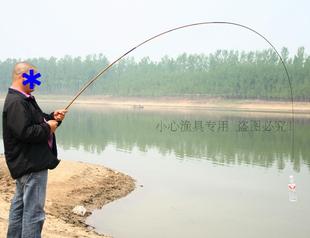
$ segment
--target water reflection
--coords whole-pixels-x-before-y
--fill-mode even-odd
[[[290,118],[278,116],[262,116],[255,114],[226,113],[214,112],[209,113],[196,111],[185,112],[149,111],[144,110],[78,107],[74,107],[70,111],[65,121],[57,133],[58,142],[64,149],[75,148],[81,148],[86,151],[94,153],[102,153],[107,146],[112,144],[118,150],[131,152],[136,146],[140,151],[146,152],[150,148],[157,148],[162,155],[173,153],[179,159],[210,160],[218,164],[249,164],[270,167],[276,164],[279,169],[283,169],[286,162],[291,161],[295,171],[299,171],[301,162],[310,166],[310,151],[308,147],[310,124],[310,120],[305,118],[298,118],[295,122],[295,156],[291,159],[291,143]],[[181,129],[180,124],[186,125],[190,124],[190,130]],[[44,109],[48,111],[51,105],[43,105]],[[226,128],[219,130],[220,123]],[[268,123],[272,126],[269,129],[265,127]],[[242,127],[247,122],[247,130]],[[159,126],[166,123],[165,128]],[[253,128],[255,123],[260,125]],[[174,128],[170,123],[175,123]],[[283,125],[279,129],[279,123]]]
[[[135,146],[141,151],[145,152],[150,148],[156,147],[162,155],[174,153],[178,159],[197,159],[210,160],[218,164],[249,164],[270,167],[276,163],[278,169],[284,169],[286,161],[291,161],[296,171],[300,171],[300,164],[305,162],[310,168],[310,151],[308,147],[310,124],[310,120],[305,118],[295,119],[295,157],[291,158],[292,149],[290,125],[290,117],[274,117],[260,116],[253,114],[228,113],[212,112],[208,113],[196,111],[184,112],[149,111],[126,109],[109,109],[82,107],[76,107],[71,110],[63,124],[57,133],[58,142],[65,150],[71,148],[81,148],[86,151],[94,153],[102,153],[108,145],[115,145],[117,150],[131,152]],[[48,111],[51,105],[43,105],[44,109]],[[244,130],[244,122],[248,127]],[[282,122],[282,128],[278,127]],[[252,126],[256,123],[261,125]]]

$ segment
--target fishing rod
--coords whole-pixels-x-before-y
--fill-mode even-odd
[[[210,22],[201,22],[184,25],[167,30],[151,37],[145,40],[126,52],[100,71],[100,72],[88,81],[78,92],[68,104],[65,108],[66,111],[82,93],[95,81],[106,72],[115,64],[126,56],[133,51],[141,46],[154,39],[171,32],[186,28],[203,25],[220,24],[237,26],[248,30],[254,33],[259,36],[267,42],[272,48],[275,52],[279,58],[282,64],[286,74],[288,80],[292,105],[292,115],[294,112],[294,106],[293,91],[290,77],[285,63],[281,56],[274,45],[263,35],[255,30],[245,25],[240,24],[238,23],[222,21],[214,21]]]
[[[291,126],[292,154],[292,158],[294,158],[294,120],[295,122],[294,115],[294,107],[293,90],[291,80],[289,75],[288,70],[284,61],[274,45],[263,35],[250,27],[245,25],[233,22],[221,21],[208,21],[204,22],[201,22],[184,25],[173,28],[160,33],[149,38],[145,40],[126,52],[100,71],[100,72],[88,81],[78,92],[68,104],[64,110],[68,110],[69,108],[80,95],[94,82],[101,76],[111,68],[112,66],[136,49],[149,42],[161,36],[169,33],[175,31],[196,26],[207,25],[231,25],[246,29],[253,33],[257,35],[268,43],[275,52],[279,58],[284,69],[288,82],[290,90],[291,104]]]

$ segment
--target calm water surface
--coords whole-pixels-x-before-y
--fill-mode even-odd
[[[305,118],[296,119],[295,130],[295,153],[292,157],[291,142],[290,119],[279,114],[267,115],[226,112],[184,111],[161,111],[153,112],[145,110],[100,108],[74,106],[57,133],[57,137],[60,150],[60,158],[87,162],[104,165],[128,174],[137,180],[137,189],[124,198],[111,203],[96,211],[87,219],[87,223],[95,227],[97,231],[112,235],[116,238],[156,238],[175,237],[179,238],[232,237],[247,238],[270,237],[289,238],[293,237],[308,238],[310,234],[309,218],[310,212],[310,151],[309,146],[310,120]],[[298,201],[294,203],[288,201],[287,180],[292,173],[296,177]],[[59,107],[59,105],[41,104],[46,111]],[[3,153],[2,140],[0,153]]]

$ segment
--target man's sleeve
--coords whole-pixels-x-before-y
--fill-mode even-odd
[[[53,117],[54,112],[52,112],[49,114],[43,112],[43,116],[47,121],[50,120],[54,120],[54,115]]]
[[[54,116],[54,112],[52,112],[49,114],[43,112],[43,117],[44,117],[46,121],[51,120],[55,120]],[[63,122],[61,121],[56,121],[58,122],[58,126],[61,126],[59,125]]]
[[[20,139],[22,141],[30,143],[38,143],[42,142],[47,141],[50,133],[50,126],[44,122],[40,124],[33,124],[29,114],[27,111],[27,105],[23,104],[24,103],[20,101],[18,101],[13,103],[7,111],[7,125],[11,130],[16,138]]]
[[[48,121],[51,120],[55,120],[54,116],[54,112],[52,112],[49,114],[43,112],[43,117],[46,118],[44,119]],[[58,125],[59,127],[62,121],[57,121]]]

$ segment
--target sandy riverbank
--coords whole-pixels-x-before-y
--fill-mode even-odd
[[[273,113],[281,113],[292,114],[292,101],[277,101],[255,100],[247,100],[231,99],[231,100],[220,98],[194,97],[196,96],[188,97],[174,97],[170,96],[162,97],[126,97],[104,96],[82,95],[73,103],[77,106],[98,107],[106,107],[129,108],[148,110],[158,110],[191,109],[208,110],[231,111],[250,112]],[[63,104],[63,108],[70,102],[73,96],[63,95],[35,95],[39,103],[52,103]],[[310,102],[299,102],[297,101],[293,103],[294,114],[310,114]],[[0,98],[0,102],[5,100],[3,94]]]
[[[46,214],[46,219],[43,230],[43,237],[49,238],[78,237],[80,238],[85,237],[91,238],[96,237],[110,237],[108,236],[102,236],[97,234],[84,224],[86,216],[90,214],[93,209],[103,207],[101,206],[126,195],[135,189],[135,181],[129,176],[119,172],[100,166],[80,162],[62,161],[56,169],[49,171],[49,175],[46,204],[45,208]],[[4,158],[0,156],[0,237],[4,237],[7,229],[7,222],[9,207],[15,188],[14,181],[10,178]],[[75,215],[71,211],[75,205],[82,205],[86,207],[88,212],[84,217]]]
[[[277,101],[255,100],[240,100],[234,99],[230,100],[219,98],[193,97],[124,97],[104,96],[82,95],[74,104],[85,106],[99,106],[122,107],[150,110],[167,109],[192,109],[215,110],[224,110],[250,112],[259,112],[292,113],[292,103],[289,101]],[[36,99],[40,102],[51,103],[60,103],[66,106],[73,97],[67,95],[63,96],[55,95],[51,96],[43,95],[38,95]],[[299,102],[295,101],[293,105],[295,114],[310,114],[310,102]]]

